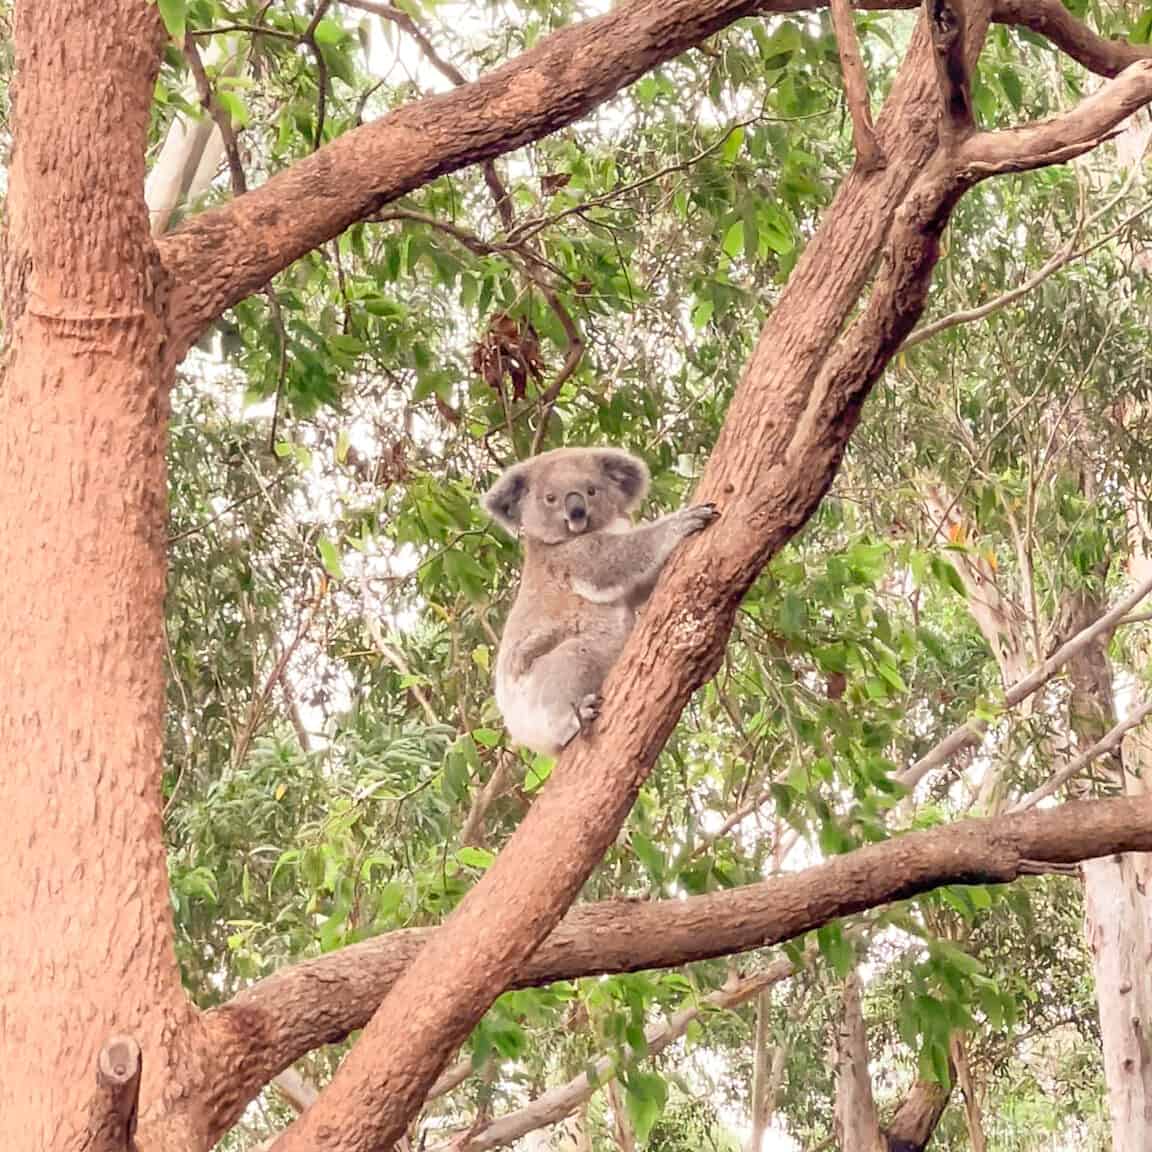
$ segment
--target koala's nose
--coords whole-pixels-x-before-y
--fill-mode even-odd
[[[583,495],[578,492],[569,492],[565,497],[564,503],[566,518],[570,521],[578,523],[583,521],[587,515],[587,507]]]

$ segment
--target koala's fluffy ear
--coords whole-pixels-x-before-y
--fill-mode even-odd
[[[514,536],[518,533],[522,512],[523,501],[529,489],[527,471],[523,466],[515,466],[505,471],[497,482],[485,495],[482,502],[487,513],[508,532]]]
[[[649,474],[647,467],[642,460],[624,451],[615,449],[604,449],[596,451],[597,462],[605,478],[621,492],[625,501],[624,510],[631,509],[642,500],[648,490]]]

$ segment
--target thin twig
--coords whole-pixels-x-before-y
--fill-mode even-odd
[[[211,116],[220,132],[228,163],[233,197],[243,196],[247,190],[246,177],[230,115],[217,98],[213,90],[200,54],[190,34],[186,34],[182,51],[194,80],[201,105]]]
[[[1052,679],[1066,663],[1099,637],[1114,630],[1123,620],[1152,590],[1152,577],[1140,584],[1131,594],[1059,647],[1050,657],[1006,691],[1002,706],[1004,710],[1011,709],[1032,695]],[[913,789],[929,771],[946,763],[958,752],[979,742],[988,727],[984,720],[972,717],[939,742],[926,754],[897,776],[897,780],[909,790]]]
[[[666,166],[633,181],[618,185],[609,191],[547,216],[530,218],[519,223],[515,232],[506,239],[511,243],[519,239],[532,238],[545,229],[572,215],[582,214],[594,208],[603,206],[624,195],[658,181],[666,176],[687,171],[722,148],[733,132],[766,119],[762,114],[731,124],[718,139],[702,150],[686,159]]]
[[[370,607],[370,585],[366,579],[361,582],[361,601],[363,618],[370,637],[378,653],[402,676],[408,679],[414,679],[411,670],[402,654],[387,641],[377,617]],[[416,683],[408,685],[408,690],[419,705],[430,727],[438,727],[440,722],[428,697]]]
[[[1108,243],[1152,210],[1152,203],[1148,203],[1132,213],[1099,239],[1080,248],[1074,248],[1081,232],[1078,228],[1068,243],[1033,274],[1017,286],[977,307],[957,311],[919,328],[907,338],[902,346],[905,351],[948,329],[980,320],[1025,296],[1057,272],[1069,264],[1085,257]]]
[[[621,1071],[621,1060],[613,1055],[601,1057],[587,1070],[567,1083],[547,1091],[524,1107],[493,1120],[479,1129],[465,1130],[447,1143],[437,1146],[431,1152],[482,1152],[509,1144],[530,1132],[561,1120],[594,1095],[599,1088]],[[734,981],[703,997],[697,1004],[670,1015],[645,1030],[646,1055],[653,1056],[664,1050],[682,1035],[708,1009],[730,1010],[756,996],[766,988],[794,974],[797,968],[790,959],[784,958],[775,961],[765,970]]]
[[[232,511],[250,501],[258,495],[258,491],[252,491],[244,494],[228,504],[218,512],[206,520],[189,528],[183,530],[168,537],[166,543],[170,546],[174,543],[191,537],[204,531],[227,515]]]
[[[483,162],[482,173],[507,239],[503,244],[488,242],[457,226],[418,214],[400,215],[401,209],[381,214],[378,219],[417,218],[452,235],[463,244],[478,253],[514,252],[520,256],[520,270],[539,290],[564,331],[567,344],[564,361],[552,382],[539,396],[536,403],[539,420],[533,439],[531,451],[533,455],[539,452],[546,435],[549,415],[564,386],[576,371],[585,351],[585,341],[571,313],[559,296],[554,285],[535,266],[543,266],[559,278],[566,278],[562,271],[546,260],[531,241],[534,235],[517,234],[517,225],[511,196],[492,159]],[[372,13],[400,27],[414,40],[429,63],[458,88],[469,81],[462,71],[439,54],[430,37],[412,16],[390,5],[367,0],[347,0],[348,6]]]
[[[539,452],[547,427],[547,416],[564,385],[575,372],[584,353],[585,343],[574,320],[553,286],[531,264],[545,265],[553,274],[563,277],[563,273],[544,258],[535,247],[527,243],[528,237],[512,238],[516,223],[510,195],[492,159],[482,165],[483,176],[508,239],[504,244],[492,244],[456,226],[426,216],[422,221],[447,232],[474,251],[479,253],[516,252],[522,259],[521,270],[539,289],[564,330],[568,345],[561,369],[537,402],[540,419],[533,441],[532,454]],[[468,84],[468,79],[460,69],[440,55],[430,37],[412,16],[393,6],[368,0],[347,0],[348,6],[372,13],[395,24],[412,38],[431,65],[457,87]],[[380,215],[379,219],[401,219],[399,210]],[[407,218],[417,218],[421,214],[411,214]]]
[[[278,356],[277,384],[274,399],[274,404],[268,440],[268,450],[274,453],[277,437],[280,413],[287,373],[287,334],[282,310],[273,285],[269,284],[265,289],[264,294],[268,302],[279,343]]]
[[[1112,727],[1101,739],[1074,758],[1042,784],[1006,810],[1009,815],[1027,810],[1054,792],[1089,764],[1117,748],[1128,731],[1141,725],[1152,712],[1152,699],[1144,702],[1129,716]]]
[[[189,30],[187,35],[192,38],[210,38],[214,36],[232,33],[244,33],[256,36],[265,36],[298,44],[300,39],[297,35],[277,29],[252,24],[234,23],[203,29]]]
[[[324,600],[327,589],[327,579],[323,578],[312,604],[299,623],[295,635],[279,656],[261,691],[252,700],[244,727],[234,745],[232,759],[234,766],[242,763],[248,751],[275,687],[287,670],[288,665],[300,644],[308,633]]]
[[[315,37],[316,30],[334,0],[319,0],[309,23],[300,41],[308,46],[316,62],[317,68],[317,102],[316,121],[313,139],[313,151],[318,150],[323,142],[325,125],[329,78],[327,64],[320,46]]]

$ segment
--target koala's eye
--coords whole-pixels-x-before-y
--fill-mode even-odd
[[[550,505],[555,505],[557,498],[554,493],[547,493],[545,496],[545,502]]]
[[[589,486],[587,489],[587,494],[590,496],[595,496],[597,492],[597,488],[594,486]]]

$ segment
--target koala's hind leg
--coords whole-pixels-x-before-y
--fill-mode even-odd
[[[602,657],[596,657],[580,640],[572,639],[561,644],[535,662],[520,682],[514,714],[510,719],[509,728],[515,739],[536,751],[554,757],[597,717],[600,706],[599,689],[608,670]]]
[[[574,706],[578,727],[578,731],[582,731],[598,717],[602,702],[602,696],[598,692],[587,695]]]

